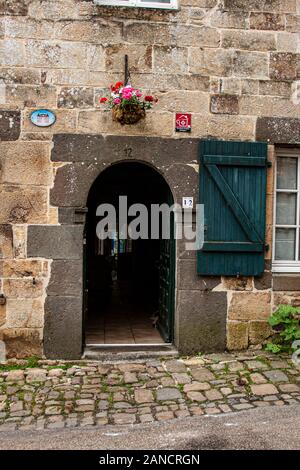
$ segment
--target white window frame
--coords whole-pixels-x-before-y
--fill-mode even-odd
[[[151,1],[147,2],[143,2],[140,0],[128,0],[124,1],[120,0],[94,0],[94,4],[101,6],[130,7],[147,8],[158,9],[179,10],[179,0],[170,0],[169,4],[159,2]]]
[[[272,271],[282,273],[300,273],[300,199],[300,149],[278,149],[276,152],[274,183],[274,195],[273,218],[273,242]],[[284,227],[296,228],[296,245],[295,256],[296,260],[275,260],[276,228]],[[297,190],[291,190],[277,189],[277,157],[292,157],[298,159],[297,172]],[[296,225],[276,225],[277,194],[280,192],[289,193],[297,193],[297,202]]]

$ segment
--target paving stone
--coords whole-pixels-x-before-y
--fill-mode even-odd
[[[244,403],[243,404],[239,404],[233,405],[233,408],[239,410],[243,410],[251,408],[253,408],[253,405]]]
[[[251,385],[251,390],[254,395],[262,396],[267,395],[277,394],[278,392],[277,388],[274,385],[270,384],[261,384],[259,385]]]
[[[283,385],[279,385],[279,389],[283,392],[288,392],[288,393],[292,392],[296,392],[300,391],[300,387],[298,385],[294,384],[281,384]]]
[[[288,382],[289,379],[288,378],[286,374],[280,370],[270,370],[272,371],[268,371],[264,372],[264,375],[271,381],[276,383],[279,382]]]
[[[232,409],[226,404],[219,404],[219,408],[220,408],[222,412],[227,413],[232,411]]]
[[[265,377],[262,374],[258,373],[254,373],[250,374],[250,376],[251,381],[255,384],[258,384],[267,383],[267,381]]]
[[[187,396],[189,400],[195,401],[198,402],[202,402],[206,401],[206,397],[201,393],[196,391],[189,391],[191,392],[187,392]]]
[[[138,381],[136,373],[132,372],[130,372],[126,371],[125,373],[124,371],[124,382],[128,384],[139,382]]]
[[[264,362],[258,361],[252,360],[254,361],[246,361],[246,363],[249,369],[253,370],[268,369],[268,367]]]
[[[191,370],[191,374],[196,381],[203,382],[213,380],[216,378],[212,372],[206,368],[192,368]]]
[[[152,422],[154,421],[154,417],[150,414],[144,414],[140,415],[140,419],[139,417],[141,423],[147,423]]]
[[[158,401],[176,400],[182,398],[182,396],[179,390],[175,388],[161,388],[163,389],[158,389],[156,393],[156,397]]]
[[[135,415],[133,414],[121,413],[117,413],[119,414],[114,414],[112,417],[114,423],[117,424],[131,424],[135,423],[136,419]]]
[[[169,411],[167,412],[160,412],[155,415],[155,418],[159,421],[165,420],[169,420],[174,418],[174,413]]]
[[[188,374],[184,373],[173,373],[172,376],[177,383],[182,384],[186,384],[190,383],[192,379],[191,378]]]
[[[23,381],[24,379],[24,371],[22,370],[13,370],[8,372],[6,378],[6,382],[14,382]]]
[[[43,382],[45,381],[47,377],[47,373],[45,369],[34,368],[28,370],[27,373],[26,381],[29,383],[34,382]]]
[[[221,389],[220,387],[220,391],[223,395],[227,396],[231,394],[232,394],[232,389],[227,387],[222,387]]]
[[[184,385],[184,389],[183,387],[184,392],[195,391],[200,391],[209,390],[211,387],[209,383],[205,382],[192,382],[194,383]]]
[[[205,409],[205,413],[210,415],[219,414],[221,412],[220,409],[213,407],[211,408],[207,408]]]
[[[223,396],[218,390],[212,389],[204,392],[208,400],[216,400],[223,399]]]
[[[186,368],[185,364],[181,361],[177,360],[170,360],[165,362],[165,366],[169,373],[170,372],[178,372],[178,373],[182,372],[186,372]]]
[[[154,399],[152,391],[148,389],[136,389],[134,393],[135,400],[137,404],[152,402],[154,401]]]

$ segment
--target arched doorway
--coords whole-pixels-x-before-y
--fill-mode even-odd
[[[160,228],[158,239],[150,238],[151,228],[151,204],[173,204],[173,198],[169,186],[161,175],[149,165],[137,162],[120,162],[112,165],[103,171],[94,182],[90,190],[87,203],[88,211],[85,232],[84,281],[85,286],[84,305],[85,343],[88,346],[147,346],[151,345],[155,346],[173,341],[173,324],[175,289],[175,247],[173,214],[171,218],[171,230],[169,239],[163,239]],[[120,239],[119,226],[119,196],[127,196],[127,206],[138,203],[144,205],[148,210],[148,239]],[[95,214],[100,204],[111,204],[116,208],[117,220],[115,233],[109,239],[99,240],[95,230],[101,218]],[[133,219],[129,217],[128,223]]]

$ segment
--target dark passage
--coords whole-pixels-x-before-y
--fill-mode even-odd
[[[162,176],[146,164],[127,162],[113,165],[101,173],[91,188],[88,199],[88,213],[86,229],[85,285],[85,320],[86,324],[85,335],[86,344],[156,344],[171,340],[172,328],[174,276],[173,263],[173,240],[134,240],[130,239],[124,240],[119,239],[119,196],[127,196],[127,207],[140,202],[150,209],[151,204],[173,203],[169,188]],[[102,217],[96,215],[97,206],[104,203],[112,204],[117,210],[117,228],[113,235],[113,239],[99,240],[96,234],[96,226]],[[150,234],[151,225],[149,216],[148,221],[148,229]],[[136,217],[128,217],[129,222]]]

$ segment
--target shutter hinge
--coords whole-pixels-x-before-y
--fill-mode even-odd
[[[265,251],[269,251],[270,247],[270,245],[269,244],[265,244]]]
[[[268,168],[272,167],[272,162],[271,161],[267,161],[266,164],[266,165]]]

